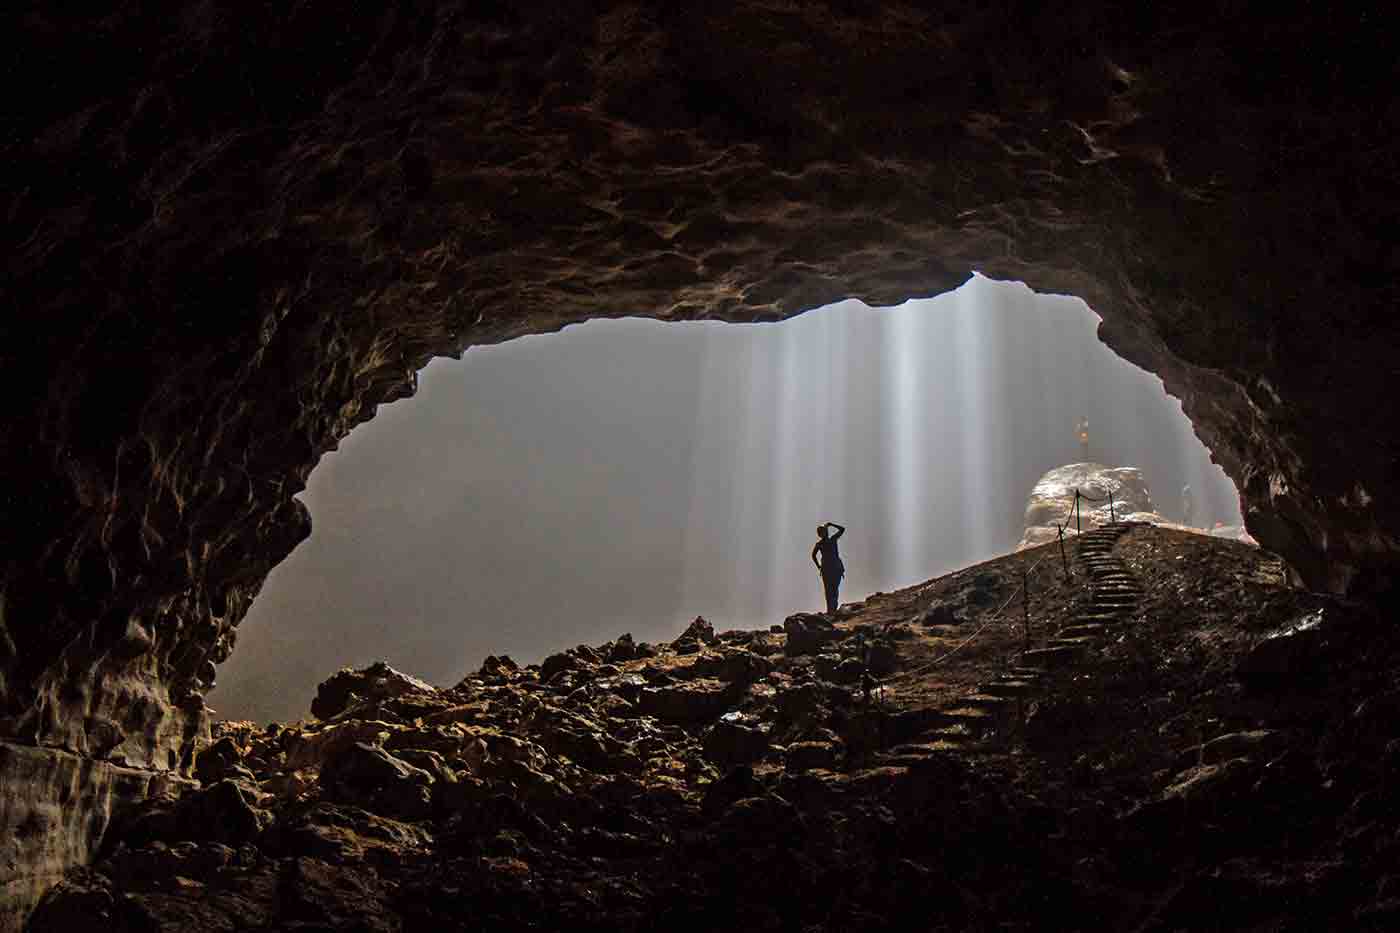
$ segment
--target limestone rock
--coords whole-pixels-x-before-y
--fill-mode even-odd
[[[312,715],[324,720],[338,715],[357,702],[380,701],[399,697],[407,693],[434,694],[437,689],[422,681],[400,672],[383,662],[377,662],[359,671],[347,667],[320,684],[311,706]]]
[[[1163,518],[1155,512],[1150,492],[1140,470],[1134,467],[1110,467],[1096,463],[1074,463],[1051,469],[1039,479],[1029,494],[1024,520],[1025,529],[1018,550],[1057,540],[1056,526],[1068,523],[1065,533],[1067,537],[1077,532],[1074,509],[1076,489],[1089,499],[1080,500],[1078,529],[1084,531],[1108,524],[1110,520],[1162,522]]]
[[[841,637],[832,622],[823,616],[815,614],[798,614],[787,617],[783,624],[783,630],[787,637],[785,650],[788,655],[798,655],[814,653],[820,650],[822,646]]]
[[[1395,433],[1383,403],[1396,394],[1392,183],[1400,117],[1374,94],[1393,83],[1385,30],[1318,6],[1293,15],[1190,16],[1155,4],[1078,4],[1015,24],[996,6],[952,18],[930,5],[866,4],[556,5],[548,9],[414,7],[349,28],[334,9],[295,3],[225,11],[204,3],[115,16],[83,5],[33,5],[17,31],[11,71],[50,80],[8,113],[5,249],[4,375],[9,403],[0,467],[9,484],[0,633],[0,732],[8,742],[79,756],[73,785],[35,777],[28,761],[0,777],[0,800],[57,801],[60,785],[83,801],[53,848],[25,840],[0,874],[5,891],[28,890],[60,857],[82,862],[102,823],[117,785],[107,767],[174,772],[191,766],[207,725],[202,697],[263,579],[311,530],[297,495],[314,463],[383,403],[413,394],[416,372],[432,357],[615,313],[751,322],[777,320],[840,297],[886,304],[955,287],[974,270],[1085,298],[1105,318],[1099,333],[1118,353],[1160,375],[1243,494],[1251,534],[1286,558],[1311,588],[1382,592],[1400,564],[1400,508],[1393,490]],[[530,875],[494,862],[481,872],[512,891]],[[52,67],[100,59],[98,69]]]
[[[435,780],[429,773],[406,762],[381,748],[363,743],[353,743],[341,749],[321,766],[320,785],[332,799],[348,802],[361,802],[371,811],[410,820],[424,818],[431,810],[431,786]]]
[[[608,654],[608,659],[615,663],[623,663],[633,660],[637,657],[637,646],[631,634],[625,633],[615,640]]]
[[[800,772],[816,769],[830,769],[836,767],[840,759],[840,750],[834,743],[821,741],[802,741],[789,744],[784,755],[785,767],[790,772]]]
[[[638,700],[640,709],[644,712],[670,722],[695,722],[715,719],[726,710],[736,696],[730,685],[707,679],[698,679],[687,683],[642,689]]]
[[[195,775],[200,781],[206,784],[216,783],[227,778],[254,781],[254,774],[240,763],[241,751],[231,737],[226,736],[202,751],[196,756]]]
[[[741,765],[747,765],[761,758],[771,746],[767,729],[751,718],[737,713],[727,713],[704,733],[703,745],[706,755],[723,769]]]

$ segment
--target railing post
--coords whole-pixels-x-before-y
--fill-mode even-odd
[[[1080,516],[1080,491],[1076,488],[1075,493],[1074,506],[1076,525],[1076,530],[1077,534],[1082,534],[1082,530]]]
[[[1060,553],[1062,558],[1062,565],[1065,578],[1067,582],[1071,579],[1064,542],[1064,525],[1057,524],[1057,529]]]
[[[1108,494],[1110,509],[1111,522],[1116,523],[1116,514],[1112,491],[1110,490]]]

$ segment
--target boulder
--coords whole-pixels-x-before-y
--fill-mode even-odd
[[[706,645],[712,645],[717,644],[718,640],[712,625],[702,617],[697,617],[673,643],[685,640],[691,640]]]
[[[431,786],[435,781],[429,773],[391,754],[382,748],[364,743],[354,743],[340,750],[321,767],[320,784],[328,799],[354,804],[374,812],[409,820],[422,819],[431,811]]]
[[[789,744],[784,755],[785,771],[796,773],[817,769],[833,770],[838,766],[842,753],[841,747],[832,742],[820,741],[801,741]]]
[[[725,844],[739,848],[751,848],[759,846],[794,846],[799,842],[805,828],[801,813],[784,798],[771,794],[737,800],[726,809],[713,828],[717,837]]]
[[[479,672],[481,676],[497,678],[507,677],[519,672],[519,666],[508,656],[500,656],[488,655],[482,664]]]
[[[365,721],[351,720],[332,724],[314,731],[289,730],[281,737],[286,750],[284,767],[289,770],[317,768],[345,747],[360,742],[377,745],[386,743],[399,734],[408,731],[405,726],[374,720]]]
[[[1279,691],[1321,686],[1328,661],[1326,649],[1329,633],[1323,623],[1322,611],[1303,616],[1293,624],[1270,634],[1254,645],[1236,665],[1235,676],[1245,688],[1253,690]]]
[[[827,699],[827,692],[819,683],[806,683],[780,692],[777,697],[777,706],[782,716],[790,722],[818,713],[823,707]]]
[[[646,688],[641,691],[638,700],[639,709],[645,714],[651,715],[668,722],[685,723],[701,722],[718,718],[736,697],[729,685],[709,679],[698,679],[686,683]]]
[[[102,871],[123,888],[139,888],[158,884],[176,876],[203,881],[235,860],[237,853],[230,846],[212,842],[198,843],[187,841],[169,845],[160,841],[153,841],[145,846],[134,849],[120,844],[102,866]]]
[[[740,713],[726,713],[703,734],[702,746],[707,757],[722,768],[746,765],[761,758],[771,746],[767,728],[753,718]]]
[[[116,905],[112,880],[90,868],[80,867],[71,870],[44,895],[24,929],[30,933],[110,933],[115,928],[114,919]]]
[[[631,633],[624,633],[615,640],[607,656],[612,663],[623,663],[633,660],[637,657],[637,646]]]
[[[579,659],[569,652],[559,652],[549,656],[540,664],[539,673],[540,681],[549,681],[562,672],[574,670],[581,666]]]
[[[380,701],[401,696],[407,693],[435,694],[437,689],[420,680],[398,671],[381,661],[359,670],[344,668],[320,684],[311,706],[311,713],[314,717],[325,720],[340,714],[353,705],[367,701]]]
[[[385,906],[385,889],[374,872],[360,867],[333,865],[317,859],[303,857],[292,860],[284,870],[279,887],[281,920],[296,923],[308,929],[351,929],[365,933],[397,933],[401,928],[400,918]]]
[[[961,620],[957,618],[950,606],[943,604],[938,604],[927,608],[918,618],[918,623],[928,627],[953,626],[960,624]]]
[[[874,676],[883,677],[892,673],[898,668],[898,659],[896,650],[892,644],[883,641],[871,644],[867,646],[865,662],[867,667]]]
[[[702,811],[712,817],[721,815],[737,801],[758,796],[764,792],[763,785],[756,779],[753,769],[747,765],[740,765],[730,770],[721,778],[707,785],[702,800]]]
[[[1024,534],[1016,550],[1021,550],[1058,539],[1056,526],[1068,522],[1067,536],[1075,533],[1074,504],[1076,488],[1095,501],[1081,500],[1079,506],[1079,529],[1086,531],[1109,523],[1112,517],[1118,520],[1161,522],[1166,520],[1156,513],[1148,486],[1140,470],[1135,467],[1110,467],[1099,463],[1086,462],[1063,465],[1041,475],[1029,494],[1024,515]],[[1113,498],[1113,507],[1110,511],[1109,495]]]
[[[200,782],[207,785],[216,783],[225,779],[245,780],[251,783],[255,781],[253,772],[241,764],[242,751],[230,736],[225,736],[200,752],[195,758],[195,775]]]
[[[830,620],[820,615],[803,613],[790,616],[783,622],[783,630],[787,637],[785,650],[787,655],[799,655],[817,653],[825,645],[838,639],[840,635]]]
[[[158,840],[217,842],[235,846],[253,840],[272,819],[271,814],[259,807],[259,795],[249,787],[231,780],[225,780],[178,797],[168,796],[146,801],[125,818],[112,838],[120,838],[133,848],[139,848]]]

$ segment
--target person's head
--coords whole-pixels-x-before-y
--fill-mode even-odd
[[[828,533],[826,524],[821,525],[817,526],[817,534],[820,539],[825,539]]]

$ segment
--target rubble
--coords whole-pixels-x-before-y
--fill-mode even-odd
[[[1259,550],[1203,536],[1139,528],[1116,547],[1145,584],[1141,604],[1113,638],[1045,676],[1041,693],[990,692],[1027,644],[1013,627],[988,625],[980,641],[966,638],[994,612],[1022,554],[896,593],[874,596],[839,617],[792,615],[778,631],[716,633],[700,619],[674,640],[646,648],[626,636],[557,653],[535,668],[494,656],[456,685],[437,689],[382,664],[334,673],[318,690],[312,718],[293,724],[220,723],[193,763],[199,785],[171,788],[116,816],[96,860],[52,888],[31,920],[34,933],[310,929],[410,930],[897,929],[910,916],[923,928],[1035,928],[1046,915],[1092,917],[1086,928],[1189,928],[1201,903],[1203,858],[1244,885],[1274,885],[1315,929],[1336,912],[1385,917],[1390,898],[1311,887],[1319,861],[1354,858],[1359,885],[1382,890],[1399,831],[1389,787],[1400,773],[1399,684],[1391,684],[1389,644],[1359,620],[1284,588]],[[1306,695],[1240,690],[1238,678],[1260,645],[1321,631],[1372,672],[1330,666]],[[1072,580],[1037,590],[1040,625],[1068,624],[1085,600]],[[1228,860],[1222,852],[1303,852],[1266,862]],[[918,625],[956,603],[963,625]],[[1261,665],[1286,687],[1297,666]],[[1191,878],[1176,894],[1162,888],[1175,870]],[[1271,917],[1267,904],[1253,902],[1238,915]],[[1323,737],[1316,722],[1341,724]]]

